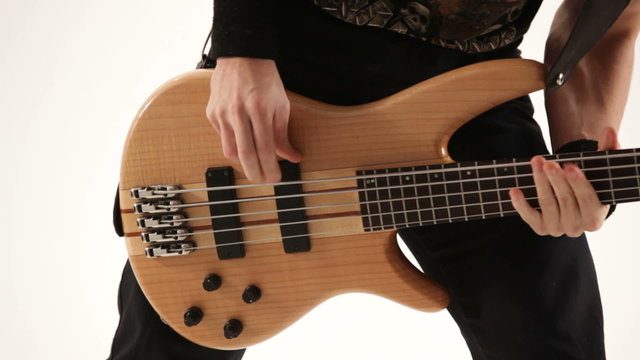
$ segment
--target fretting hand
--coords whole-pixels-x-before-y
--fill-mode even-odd
[[[595,231],[601,227],[608,212],[609,206],[601,203],[598,198],[595,190],[582,171],[575,164],[567,163],[562,167],[553,161],[548,161],[540,156],[534,156],[531,161],[533,176],[540,207],[539,211],[531,207],[520,189],[511,189],[509,193],[513,206],[527,224],[539,235],[551,235],[557,237],[565,234],[571,237],[578,237],[585,231]],[[614,128],[606,127],[602,134],[599,143],[599,150],[610,150],[620,148]]]

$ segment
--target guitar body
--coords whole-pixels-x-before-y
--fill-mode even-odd
[[[160,184],[179,184],[182,189],[206,189],[205,173],[208,168],[233,167],[235,185],[248,184],[239,166],[223,157],[219,138],[205,116],[212,70],[193,71],[167,82],[150,97],[137,115],[128,136],[123,156],[119,194],[127,249],[136,276],[146,296],[163,319],[181,335],[200,345],[222,349],[242,348],[265,340],[281,331],[327,298],[347,292],[364,292],[378,295],[419,310],[435,311],[447,306],[448,296],[444,289],[414,268],[401,253],[396,243],[394,230],[364,232],[357,192],[340,190],[356,188],[355,171],[362,170],[452,162],[446,151],[449,138],[462,124],[492,107],[541,88],[544,71],[541,64],[525,60],[499,60],[470,66],[436,77],[376,102],[350,107],[327,105],[290,92],[291,110],[289,132],[291,143],[305,156],[299,166],[301,179],[348,178],[325,183],[321,181],[302,183],[303,192],[334,191],[331,195],[305,197],[311,246],[310,251],[286,253],[283,248],[277,214],[267,212],[276,209],[273,186],[242,187],[237,189],[236,198],[266,197],[263,201],[240,202],[239,209],[241,221],[248,228],[242,231],[245,252],[244,257],[220,260],[211,228],[210,209],[207,205],[189,207],[183,211],[188,218],[206,218],[188,222],[191,229],[201,231],[190,238],[199,248],[189,255],[154,258],[147,258],[136,221],[141,216],[131,210],[136,201],[130,195],[131,188]],[[205,203],[209,200],[205,191],[181,193],[183,203]],[[222,281],[218,290],[205,291],[202,281],[210,274],[217,274]],[[241,332],[232,338],[225,337],[225,324],[232,319],[242,322]],[[243,300],[243,293],[249,285],[260,288],[260,299],[250,304]],[[195,307],[202,311],[202,319],[189,327],[185,322],[185,312]],[[346,204],[338,208],[325,205]]]

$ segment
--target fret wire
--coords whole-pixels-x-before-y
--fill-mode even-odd
[[[462,206],[464,214],[465,220],[466,221],[468,221],[468,215],[466,205],[466,201],[464,196],[465,192],[461,181],[460,182],[460,189],[462,194],[461,197]],[[459,179],[462,180],[463,178],[461,167],[461,163],[458,163],[458,169]]]
[[[378,212],[380,220],[380,225],[383,230],[385,228],[384,219],[382,215],[383,210],[382,209],[382,205],[380,197],[380,193],[378,189],[378,178],[372,178],[371,184],[375,186],[374,191],[376,196],[378,209]],[[377,171],[373,171],[373,175],[377,175]]]
[[[365,189],[364,193],[365,201],[367,202],[366,207],[369,217],[369,223],[371,226],[372,229],[373,227],[373,221],[371,215],[372,212],[371,209],[368,196],[368,189],[367,191],[368,185],[368,178],[367,180],[366,178],[362,180],[364,184]],[[367,173],[365,172],[367,171],[363,171],[363,174]]]
[[[483,188],[480,185],[480,173],[477,168],[472,170],[474,171],[469,171],[470,174],[471,172],[471,181],[475,178],[476,192],[477,192],[479,205],[477,205],[480,210],[480,212],[479,216],[481,216],[484,220],[485,216],[484,206],[482,206],[482,196],[479,191]],[[477,167],[478,163],[479,162],[475,161],[474,162],[474,163]]]
[[[400,185],[401,185],[400,189],[400,193],[402,198],[401,204],[402,202],[403,213],[405,220],[405,222],[409,222],[409,220],[407,216],[406,208],[404,191],[404,187],[402,181],[402,177],[398,177]]]
[[[407,200],[405,199],[406,195],[405,191],[411,193],[412,177],[407,175],[405,176],[400,176],[401,184],[404,186],[400,189],[403,197],[403,203],[407,220],[410,221],[409,217],[415,218],[415,214],[418,210],[417,203],[416,199],[416,208],[413,210],[411,210],[412,204],[411,206],[412,199]],[[408,184],[409,182],[408,186],[404,184],[405,180]],[[403,172],[404,167],[399,170]],[[408,168],[410,172],[412,168]],[[415,192],[414,195],[418,195]]]
[[[636,149],[634,149],[633,151],[634,157],[633,155],[634,160],[635,170],[636,170],[637,182],[640,188],[640,167],[638,161],[638,155],[635,154],[640,153],[640,150]]]
[[[384,191],[381,191],[379,185],[381,180],[388,188],[388,179],[385,173],[385,176],[376,177],[376,183],[375,181],[377,192],[378,198],[381,202],[380,203],[380,210],[383,229],[387,229],[391,224],[387,224],[384,214],[386,214],[383,208],[383,204],[385,204],[385,209],[388,204],[390,210],[392,208],[389,199],[385,200],[383,195]],[[374,173],[376,175],[381,175],[383,171],[375,170]],[[387,188],[387,194],[391,190]],[[382,190],[386,187],[383,185]]]
[[[371,224],[371,228],[376,228],[373,226],[374,222],[373,218],[371,215],[371,204],[367,203],[367,211],[369,211],[369,224]],[[364,187],[369,187],[370,184],[373,185],[378,185],[373,183],[368,184],[367,183],[368,179],[364,179],[365,184]],[[369,201],[369,191],[371,190],[368,190],[364,192],[367,199],[367,202]],[[380,206],[378,203],[378,213],[380,213]],[[376,195],[376,200],[378,200],[378,198]],[[379,214],[375,214],[376,217]]]
[[[389,201],[389,205],[391,210],[391,224],[395,229],[395,219],[394,214],[395,214],[393,201],[392,200],[393,198],[391,194],[391,182],[389,176],[388,168],[384,169],[386,176],[386,182],[388,186],[387,192],[388,192]]]
[[[634,156],[633,156],[635,172],[636,172],[636,183],[638,187],[638,195],[640,198],[640,171],[637,160],[637,156],[636,155],[637,149],[633,149],[633,152]]]
[[[482,215],[482,218],[485,219],[486,217],[485,210],[484,212],[484,207],[482,203],[482,196],[480,192],[482,189],[480,181],[480,176],[479,171],[477,167],[478,165],[478,161],[475,162],[476,167],[475,171],[476,175],[476,180],[478,187],[478,194],[480,201],[480,207]]]
[[[443,186],[444,191],[444,195],[449,222],[451,222],[451,218],[452,218],[451,214],[451,210],[449,202],[449,196],[448,191],[446,185],[447,181],[446,180],[445,171],[444,173],[445,168],[443,164],[442,168],[443,170],[442,174],[442,178],[445,183]]]
[[[431,206],[431,210],[433,219],[433,221],[437,221],[437,219],[435,209],[435,205],[433,197],[433,184],[430,180],[429,175],[431,174],[427,174],[428,187],[429,193],[428,199]],[[428,171],[429,167],[427,167]],[[433,175],[437,175],[437,173]]]
[[[402,180],[400,176],[395,176],[394,174],[393,178],[397,179],[397,181],[400,186],[399,191],[400,189],[401,198],[398,203],[398,206],[400,206],[402,210],[398,211],[399,215],[404,218],[404,222],[408,222],[404,201],[404,196],[403,194],[404,186],[402,186]],[[397,221],[394,215],[394,225]],[[398,172],[400,172],[400,169],[398,169]]]
[[[496,160],[493,160],[493,168],[495,176],[496,190],[495,189],[499,202],[498,204],[500,209],[500,213],[503,213],[502,200],[500,192],[500,186],[499,188],[497,166]]]
[[[517,168],[516,161],[517,160],[513,159],[512,164],[513,168],[513,172],[516,185],[516,188],[520,188],[520,186],[518,176],[518,172]]]
[[[400,193],[402,198],[403,198],[400,203],[402,207],[403,211],[403,215],[405,219],[406,223],[407,222],[409,221],[407,211],[405,201],[407,200],[404,200],[404,186],[401,186],[400,189]],[[399,175],[397,175],[397,178],[400,185],[402,185],[402,177]],[[402,169],[399,169],[399,173],[401,170]]]
[[[520,187],[519,182],[517,168],[516,163],[516,159],[513,159],[513,164],[514,176],[516,184],[516,188],[518,188]]]
[[[613,189],[613,183],[611,178],[612,176],[612,174],[610,166],[610,161],[608,156],[606,158],[606,159],[608,175],[609,175],[609,189],[610,189],[613,202],[615,203],[616,199],[615,198],[615,193]],[[609,155],[607,150],[604,154]]]
[[[418,193],[417,180],[415,174],[416,170],[416,166],[411,166],[413,172],[412,176],[414,188],[414,192],[416,195],[416,199],[415,199],[418,216],[419,223],[421,224],[423,223],[421,211],[418,199],[419,191]]]

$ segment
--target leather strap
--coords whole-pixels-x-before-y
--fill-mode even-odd
[[[566,43],[555,62],[549,70],[545,81],[547,89],[557,89],[565,83],[573,69],[580,60],[602,37],[629,4],[630,0],[586,0],[578,17],[575,25]]]

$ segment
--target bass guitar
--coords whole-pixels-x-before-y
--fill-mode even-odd
[[[283,179],[279,184],[249,184],[238,165],[224,159],[219,138],[205,116],[210,79],[216,70],[196,70],[172,79],[152,94],[138,113],[128,135],[122,161],[119,196],[127,249],[137,280],[156,311],[179,334],[200,345],[222,349],[240,348],[261,342],[277,334],[327,298],[347,292],[373,293],[422,311],[435,311],[446,307],[449,297],[443,288],[413,267],[399,250],[395,238],[397,228],[516,215],[506,192],[513,187],[521,188],[533,206],[537,205],[528,158],[456,163],[447,155],[448,138],[465,122],[495,106],[543,87],[544,66],[531,60],[508,59],[472,65],[432,78],[379,101],[357,106],[331,106],[288,91],[291,107],[289,129],[291,144],[305,156],[300,164],[282,163]],[[579,164],[595,187],[602,203],[609,204],[640,200],[640,149],[554,155],[546,158]]]

